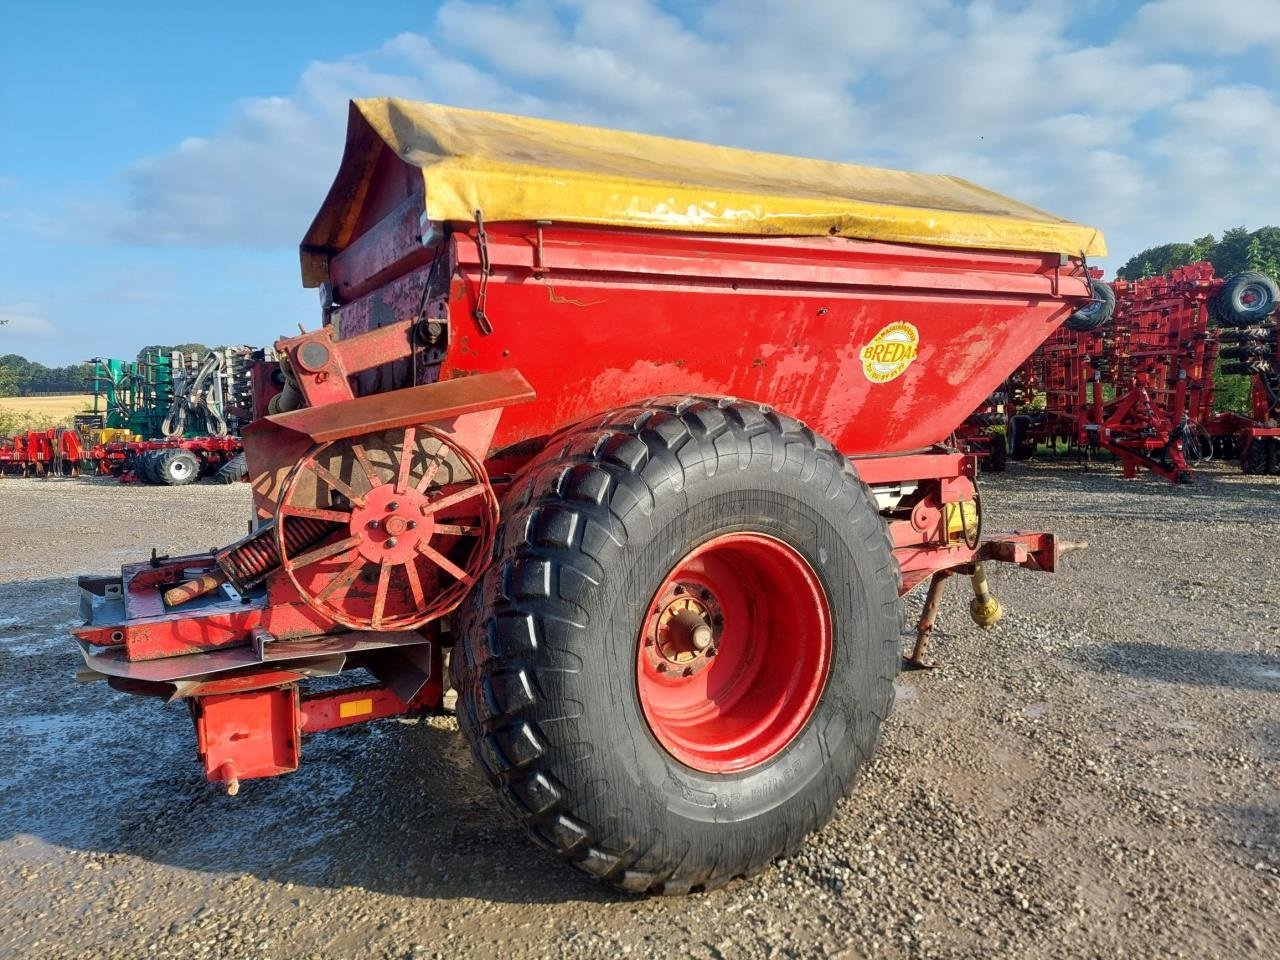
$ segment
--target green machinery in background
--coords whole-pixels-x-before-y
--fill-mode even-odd
[[[146,439],[162,436],[162,424],[173,402],[173,357],[161,354],[148,354],[143,362],[98,358],[87,361],[91,368],[89,386],[94,396],[93,415],[101,418],[100,427],[112,429],[123,429]]]
[[[257,361],[275,362],[274,350],[240,346],[214,349],[203,353],[176,351],[146,353],[141,361],[97,358],[87,361],[91,368],[89,386],[94,396],[93,426],[124,430],[145,439],[237,436],[240,428],[252,418],[253,402],[252,368]]]

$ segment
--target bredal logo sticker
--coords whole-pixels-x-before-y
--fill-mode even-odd
[[[888,382],[902,375],[916,358],[919,339],[917,328],[909,322],[899,321],[890,324],[881,329],[859,353],[866,377],[873,383]]]

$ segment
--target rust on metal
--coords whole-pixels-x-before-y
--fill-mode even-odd
[[[951,575],[951,571],[944,569],[935,572],[930,581],[925,603],[917,627],[916,639],[911,654],[904,659],[904,665],[910,669],[930,669],[935,665],[925,656],[937,616],[946,581]]]
[[[495,372],[411,387],[389,393],[357,398],[341,405],[305,408],[267,418],[270,424],[303,434],[318,443],[431,421],[452,419],[463,415],[530,401],[535,398],[535,391],[517,370],[509,369]]]

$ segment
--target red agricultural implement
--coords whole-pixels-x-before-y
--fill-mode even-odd
[[[977,457],[982,471],[1005,472],[1007,461],[1008,400],[1006,392],[1002,389],[991,396],[954,431],[950,439],[951,445],[964,453]]]
[[[163,440],[111,440],[87,445],[79,430],[60,427],[20,434],[10,438],[0,438],[0,475],[78,477],[84,468],[103,476],[112,475],[126,481],[170,485],[183,485],[217,473],[231,463],[243,450],[238,437],[204,437]]]
[[[1082,256],[1104,252],[1097,233],[953,179],[880,171],[384,99],[353,104],[343,166],[302,247],[304,282],[322,288],[323,326],[277,342],[286,381],[272,412],[243,434],[255,506],[251,533],[221,550],[130,564],[117,576],[81,579],[86,669],[122,690],[188,701],[207,778],[236,791],[244,780],[296,770],[305,735],[371,719],[438,709],[448,654],[460,725],[484,774],[532,836],[583,870],[625,889],[681,893],[757,872],[822,824],[874,749],[901,659],[902,593],[932,581],[913,659],[920,662],[946,577],[971,576],[974,620],[988,627],[1001,615],[982,571],[987,560],[1052,572],[1063,548],[1049,533],[984,534],[974,459],[938,445],[1074,310],[1096,310]],[[310,691],[307,681],[361,667],[374,681]]]
[[[28,476],[78,476],[86,455],[80,435],[75,430],[66,428],[50,428],[45,430],[31,431],[8,438],[0,438],[0,474]]]
[[[125,481],[174,486],[185,485],[215,474],[242,452],[241,438],[232,436],[158,440],[119,440],[93,445],[88,454],[100,474],[116,476]]]
[[[1205,429],[1213,441],[1215,454],[1223,458],[1238,458],[1243,472],[1255,474],[1280,474],[1280,305],[1275,284],[1259,274],[1243,274],[1228,280],[1217,302],[1217,354],[1221,359],[1220,369],[1224,374],[1249,377],[1250,383],[1250,411],[1248,415],[1228,411],[1209,414],[1204,421]]]
[[[1089,455],[1104,449],[1120,459],[1126,477],[1134,478],[1142,467],[1175,483],[1192,479],[1192,462],[1208,458],[1215,452],[1264,451],[1275,426],[1277,391],[1269,386],[1268,373],[1275,369],[1275,284],[1260,274],[1244,273],[1224,281],[1214,276],[1212,264],[1202,262],[1173,270],[1169,276],[1111,284],[1115,315],[1110,323],[1076,322],[1057,330],[1011,379],[1010,389],[1018,409],[1011,420],[1010,445],[1014,459],[1030,457],[1038,443],[1064,443]],[[1215,369],[1221,343],[1223,356],[1233,358],[1232,372],[1254,374],[1255,418],[1214,413]],[[1043,411],[1030,412],[1037,394],[1044,397]]]

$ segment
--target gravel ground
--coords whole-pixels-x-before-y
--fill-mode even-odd
[[[205,548],[238,537],[248,514],[246,487],[126,488],[109,481],[0,481],[0,919],[0,955],[31,957],[493,957],[672,955],[695,957],[1275,957],[1280,948],[1280,480],[1209,471],[1191,489],[1049,464],[1021,466],[984,484],[988,529],[1047,529],[1093,544],[1052,577],[996,568],[991,581],[1010,613],[996,630],[982,634],[967,619],[963,580],[953,582],[934,647],[938,670],[904,674],[881,752],[857,791],[796,858],[721,891],[687,898],[642,899],[613,894],[535,850],[493,802],[449,718],[352,727],[310,740],[301,771],[283,779],[248,782],[234,799],[203,783],[184,709],[71,682],[79,657],[64,632],[77,621],[73,574],[109,570],[156,547],[163,553]]]

